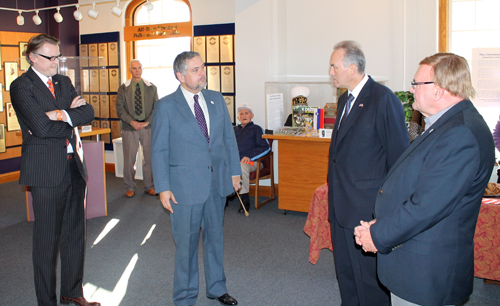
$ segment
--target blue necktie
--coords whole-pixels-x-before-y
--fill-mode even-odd
[[[207,141],[208,142],[209,142],[209,138],[207,126],[204,114],[202,110],[198,101],[199,96],[198,95],[194,95],[194,107],[196,120],[197,120],[200,127]]]
[[[349,96],[346,102],[345,109],[345,110],[342,117],[341,121],[339,125],[339,128],[344,123],[347,118],[347,117],[349,114],[350,109],[353,101],[354,100],[354,96],[351,94],[349,94]]]

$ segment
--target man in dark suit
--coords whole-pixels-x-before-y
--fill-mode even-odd
[[[350,41],[343,41],[336,45],[330,59],[331,73],[335,87],[349,89],[338,99],[338,114],[333,131],[329,154],[328,188],[329,212],[336,270],[343,306],[372,305],[377,306],[390,305],[389,293],[379,282],[376,275],[376,256],[365,253],[356,245],[352,232],[361,220],[372,217],[376,195],[388,171],[409,144],[409,138],[404,119],[404,111],[401,103],[391,90],[375,81],[365,74],[365,57],[357,43]]]
[[[469,99],[474,95],[468,64],[464,58],[450,53],[438,53],[421,61],[412,84],[412,91],[416,98],[413,107],[425,116],[425,132],[412,143],[390,170],[377,197],[375,207],[375,220],[364,222],[355,231],[357,242],[368,252],[378,252],[378,273],[380,281],[390,290],[393,305],[454,305],[465,301],[473,291],[474,259],[474,235],[482,197],[494,166],[494,143],[490,130]]]
[[[78,95],[69,78],[56,73],[61,55],[59,49],[59,39],[42,33],[31,38],[27,44],[26,57],[31,66],[29,70],[14,81],[10,87],[11,100],[21,127],[23,136],[21,167],[19,183],[30,187],[35,217],[33,235],[33,260],[35,285],[38,305],[57,305],[56,281],[57,254],[60,249],[61,265],[61,303],[68,304],[96,306],[100,303],[88,303],[83,296],[82,284],[85,250],[85,212],[84,201],[86,193],[86,171],[81,144],[76,127],[90,123],[94,118],[93,107]]]
[[[206,76],[202,59],[197,52],[183,52],[177,56],[174,62],[174,74],[181,84],[175,92],[157,101],[153,115],[152,134],[152,149],[151,153],[155,186],[162,204],[171,214],[172,229],[176,248],[173,299],[175,305],[194,305],[197,299],[199,286],[198,247],[200,227],[202,228],[203,258],[205,268],[206,292],[208,298],[217,300],[224,305],[237,305],[237,301],[227,293],[223,262],[223,217],[226,196],[239,189],[241,171],[238,150],[229,113],[222,95],[218,92],[203,89],[206,85]]]

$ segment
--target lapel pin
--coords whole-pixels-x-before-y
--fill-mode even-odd
[[[359,107],[362,108],[365,106],[361,103],[360,105],[359,103]]]
[[[212,102],[211,100],[211,104],[214,104],[213,100]]]

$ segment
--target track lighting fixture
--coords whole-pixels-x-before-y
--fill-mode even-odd
[[[54,14],[54,18],[57,23],[61,23],[63,20],[63,18],[61,14],[60,13],[60,7],[55,8],[57,9],[57,12]]]
[[[113,6],[111,10],[113,14],[117,16],[118,18],[121,15],[123,10],[119,7],[120,3],[120,0],[117,0],[116,2],[116,6]]]
[[[17,24],[20,26],[24,25],[24,16],[23,18],[22,13],[21,11],[17,11],[19,12],[19,16],[17,18]]]
[[[73,14],[74,18],[78,21],[82,20],[83,16],[81,12],[79,10],[79,5],[76,5],[76,9]]]
[[[42,22],[41,18],[39,16],[39,12],[40,11],[36,10],[36,14],[34,15],[32,19],[35,25],[40,25]]]
[[[144,4],[148,12],[153,10],[154,9],[154,5],[147,0],[148,1]]]
[[[93,3],[92,4],[93,8],[92,9],[88,11],[88,15],[92,18],[96,19],[98,17],[99,11],[98,13],[95,9],[95,4],[96,6],[95,2]]]

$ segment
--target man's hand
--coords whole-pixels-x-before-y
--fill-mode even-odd
[[[375,253],[378,252],[378,251],[373,242],[371,235],[370,229],[372,224],[376,223],[376,219],[369,222],[361,221],[360,222],[360,226],[356,227],[354,232],[355,234],[356,243],[361,246],[365,252],[371,252]]]
[[[241,180],[241,177],[239,176],[232,176],[232,179],[233,187],[236,192],[241,189],[241,183],[240,185]]]
[[[175,197],[173,194],[169,189],[168,191],[160,192],[159,195],[160,200],[164,208],[168,210],[169,212],[173,214],[174,212],[172,208],[171,201],[175,204],[178,204],[176,200],[175,201]]]
[[[75,108],[86,104],[87,103],[85,99],[84,99],[80,96],[78,96],[74,98],[70,106],[70,108]]]
[[[243,157],[240,162],[243,163],[247,163],[251,161],[252,160],[248,157]]]
[[[130,123],[131,126],[136,130],[140,130],[149,125],[149,122],[139,122],[132,120]]]

